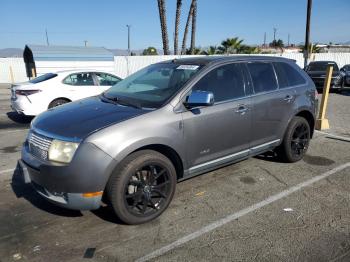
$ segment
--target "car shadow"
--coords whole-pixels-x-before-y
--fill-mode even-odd
[[[261,160],[272,162],[284,163],[284,162],[281,158],[276,152],[272,151],[267,151],[267,152],[260,154],[254,157],[255,158]]]
[[[15,194],[17,198],[23,198],[35,207],[40,209],[51,214],[52,214],[64,217],[79,217],[84,215],[79,211],[71,210],[59,207],[49,202],[42,197],[34,190],[30,184],[24,183],[23,175],[19,168],[17,163],[17,166],[12,177],[11,185],[12,189]]]
[[[127,225],[117,217],[114,212],[111,206],[109,205],[105,205],[107,206],[103,206],[96,210],[92,210],[91,212],[96,216],[101,219],[107,222],[114,223],[112,224]]]
[[[30,116],[22,115],[12,111],[13,112],[7,112],[6,114],[9,119],[16,123],[21,124],[30,124],[30,123],[34,117],[35,116]]]

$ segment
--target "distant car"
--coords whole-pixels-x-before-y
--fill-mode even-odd
[[[48,109],[76,100],[97,95],[108,89],[122,79],[110,73],[97,71],[68,70],[70,71],[61,71],[54,73],[49,73],[42,75],[27,82],[12,85],[11,90],[11,106],[13,110],[20,114],[31,116],[35,116]]]
[[[333,70],[331,83],[330,90],[337,90],[341,89],[341,80],[339,68],[336,62],[332,61],[313,61],[315,62],[310,62],[308,66],[304,69],[311,78],[315,84],[317,89],[321,90],[323,88],[326,76],[326,72],[329,65],[333,65]]]
[[[349,86],[350,86],[350,64],[346,64],[348,65],[344,65],[340,70],[340,74],[342,75],[342,87]]]

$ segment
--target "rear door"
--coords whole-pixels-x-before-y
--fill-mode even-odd
[[[251,126],[251,98],[246,96],[245,83],[242,71],[241,64],[236,63],[232,63],[217,67],[209,72],[204,76],[193,86],[192,90],[209,91],[213,93],[215,102],[213,106],[204,107],[197,110],[187,111],[183,113],[185,143],[186,145],[188,164],[190,167],[190,174],[197,173],[213,167],[248,155]]]
[[[284,62],[278,62],[274,63],[268,62],[259,62],[246,63],[249,71],[254,92],[252,99],[252,135],[251,148],[254,153],[258,152],[277,144],[282,140],[287,123],[294,111],[294,103],[297,94],[295,88],[297,84],[289,85],[288,74],[293,74],[296,72],[288,70],[291,66]],[[298,72],[295,73],[303,79]]]

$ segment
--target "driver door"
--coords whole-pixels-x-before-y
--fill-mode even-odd
[[[214,105],[193,110],[183,112],[184,132],[184,136],[189,169],[189,176],[212,168],[247,156],[249,152],[249,145],[251,133],[251,101],[250,97],[246,96],[245,84],[241,64],[237,63],[232,63],[220,66],[210,71],[204,76],[193,86],[192,90],[209,91],[214,94]]]

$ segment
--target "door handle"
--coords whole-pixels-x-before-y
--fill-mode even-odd
[[[284,99],[282,99],[288,103],[292,101],[291,100],[293,99],[293,96],[291,95],[286,95]]]
[[[239,105],[235,110],[235,112],[242,115],[246,113],[245,112],[249,109],[244,105]]]

